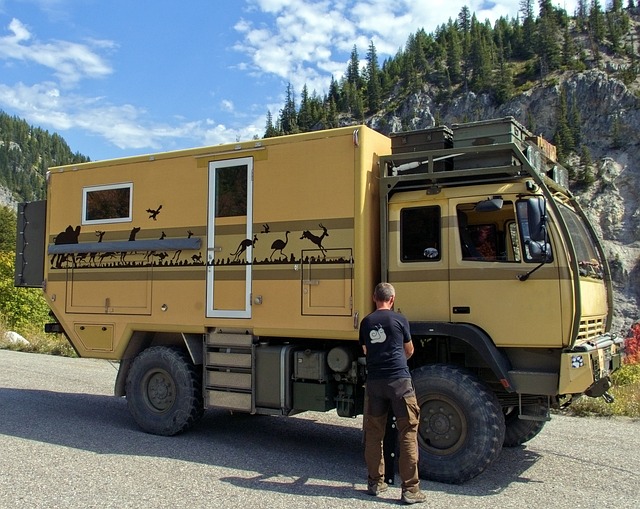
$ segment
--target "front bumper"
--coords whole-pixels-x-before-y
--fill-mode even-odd
[[[618,338],[616,334],[607,333],[595,339],[578,345],[571,350],[562,353],[561,357],[560,376],[558,391],[559,395],[576,395],[585,394],[595,397],[602,396],[610,386],[609,375],[621,366],[624,353],[624,339]]]

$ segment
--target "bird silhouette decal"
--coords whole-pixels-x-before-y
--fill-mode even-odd
[[[157,219],[157,217],[160,212],[162,208],[162,205],[159,205],[157,209],[150,209],[152,208],[146,209],[146,211],[149,215],[149,219],[153,219],[155,222]]]
[[[276,251],[280,251],[281,256],[285,256],[283,252],[283,250],[286,246],[288,242],[288,236],[291,232],[290,231],[286,231],[284,240],[280,239],[275,240],[272,244],[271,247],[273,250],[269,260],[271,260]]]

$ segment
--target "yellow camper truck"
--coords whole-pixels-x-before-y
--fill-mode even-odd
[[[47,201],[22,204],[19,209],[16,285],[41,287],[56,320],[46,330],[65,333],[80,356],[121,361],[114,394],[126,397],[134,420],[147,432],[170,436],[188,429],[208,407],[272,416],[334,409],[341,417],[362,414],[367,366],[357,342],[359,320],[371,310],[374,284],[385,279],[397,287],[396,309],[409,318],[416,351],[410,363],[421,409],[419,435],[421,476],[444,482],[463,482],[484,471],[504,447],[522,444],[540,432],[551,406],[565,405],[579,394],[608,397],[609,375],[620,364],[621,342],[609,332],[612,312],[611,279],[601,246],[574,197],[566,190],[565,171],[555,160],[552,146],[527,132],[512,117],[384,136],[364,126],[53,168],[48,173]]]

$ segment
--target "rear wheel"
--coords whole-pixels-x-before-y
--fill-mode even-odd
[[[527,442],[533,438],[541,431],[547,420],[523,420],[518,417],[518,408],[512,407],[505,415],[506,432],[503,445],[506,447],[515,447]],[[522,414],[540,418],[547,418],[549,410],[547,403],[533,403],[522,406]]]
[[[497,398],[487,385],[470,372],[459,367],[447,365],[428,365],[412,371],[420,412],[420,423],[418,432],[419,454],[419,471],[422,478],[447,483],[462,483],[476,476],[486,469],[500,454],[504,440],[505,426],[503,414]]]
[[[144,431],[155,434],[168,436],[183,432],[194,424],[204,413],[201,378],[196,368],[185,353],[177,348],[165,347],[152,347],[142,352],[134,359],[127,377],[126,388],[126,395],[129,410],[137,423]]]

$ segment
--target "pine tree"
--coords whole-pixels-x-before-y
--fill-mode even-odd
[[[568,113],[566,91],[561,91],[559,95],[559,102],[557,110],[556,123],[556,131],[554,137],[554,142],[557,148],[558,159],[561,163],[564,162],[570,153],[575,148],[573,135],[568,120]]]
[[[494,86],[496,93],[496,99],[498,103],[503,104],[511,99],[514,92],[513,75],[510,67],[505,58],[501,54],[499,61],[498,73],[496,73],[496,82]]]
[[[620,119],[617,112],[613,117],[611,131],[611,137],[612,141],[611,146],[613,149],[617,149],[621,148],[624,144],[622,138],[622,131]]]
[[[450,30],[446,37],[447,48],[446,55],[446,62],[450,79],[452,84],[457,84],[461,82],[462,78],[462,70],[461,66],[462,52],[462,47],[459,33],[455,30]]]
[[[561,57],[559,43],[557,36],[559,31],[554,9],[550,0],[540,0],[540,15],[537,26],[536,51],[540,58],[541,74],[544,78],[547,72],[552,72],[560,67]]]
[[[360,86],[360,65],[357,47],[354,45],[351,52],[350,59],[348,64],[346,76],[347,82],[353,85],[357,88],[361,87]]]
[[[570,29],[568,23],[564,29],[563,38],[563,42],[561,58],[562,66],[568,69],[573,69],[577,60],[577,50],[574,39],[571,34]]]
[[[369,49],[367,55],[367,104],[369,112],[375,112],[380,109],[382,97],[382,89],[380,81],[380,72],[376,49],[373,41],[370,41]]]
[[[586,31],[588,23],[588,15],[589,11],[587,5],[587,0],[578,0],[575,16],[576,24],[577,29],[581,32]]]
[[[471,49],[470,53],[472,69],[473,73],[472,78],[472,88],[476,91],[484,91],[490,88],[492,67],[491,62],[491,42],[484,34],[483,25],[473,21],[471,31]]]
[[[286,95],[284,108],[280,111],[280,121],[279,119],[280,129],[283,134],[294,134],[299,132],[297,121],[297,116],[294,93],[293,87],[291,83],[288,83],[286,91]]]
[[[521,56],[526,59],[532,57],[535,45],[535,23],[533,7],[533,0],[520,0],[520,12],[522,16],[522,41]]]
[[[591,154],[589,149],[586,145],[582,145],[581,149],[580,158],[580,163],[582,170],[578,176],[578,180],[587,186],[592,184],[595,180],[595,178],[592,169],[592,163],[593,165]]]
[[[311,101],[309,96],[307,84],[305,84],[302,89],[300,101],[300,108],[297,115],[297,124],[300,132],[306,132],[310,131],[314,123],[314,118]]]
[[[339,126],[338,113],[338,109],[336,103],[333,98],[329,98],[327,106],[327,110],[325,116],[325,128],[334,128]]]
[[[265,130],[263,138],[268,138],[278,136],[282,133],[279,133],[275,126],[273,125],[273,121],[271,111],[267,111]]]
[[[589,32],[593,40],[596,44],[600,44],[605,40],[606,29],[604,15],[599,0],[592,0],[589,12]]]

